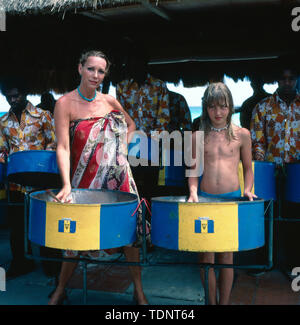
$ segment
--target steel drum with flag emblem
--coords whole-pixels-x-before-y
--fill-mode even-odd
[[[220,198],[216,197],[212,198],[199,196],[199,202],[195,203],[190,203],[186,201],[186,197],[158,197],[152,199],[152,218],[151,223],[152,231],[151,236],[153,244],[157,246],[169,249],[184,251],[203,252],[225,252],[240,251],[254,249],[263,246],[265,242],[264,217],[264,200],[258,199],[254,201],[250,201],[245,198]]]
[[[54,202],[52,198],[47,191],[40,191],[31,193],[29,197],[29,240],[39,245],[54,248],[69,250],[96,250],[120,247],[136,242],[136,209],[138,205],[138,197],[134,194],[124,192],[107,190],[73,189],[71,193],[71,203],[64,203]]]

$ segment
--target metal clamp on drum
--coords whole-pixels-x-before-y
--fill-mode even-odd
[[[285,165],[286,167],[286,171],[287,177],[286,175],[285,194],[285,200],[292,202],[300,202],[300,185],[299,187],[300,181],[300,163],[289,163]]]
[[[29,150],[27,151],[21,151],[13,153],[8,156],[7,167],[7,177],[9,181],[18,184],[36,187],[50,187],[55,188],[60,187],[61,182],[56,160],[56,151],[38,150]]]
[[[105,190],[75,189],[71,191],[72,203],[62,203],[54,202],[50,195],[45,191],[31,193],[29,197],[29,240],[39,245],[54,248],[69,250],[96,250],[120,247],[130,244],[136,241],[136,214],[133,214],[137,207],[138,203],[138,199],[136,195],[125,192]]]
[[[228,252],[248,250],[260,247],[265,244],[264,217],[264,200],[259,199],[254,201],[250,201],[242,198],[211,198],[199,196],[199,203],[193,203],[186,202],[186,197],[158,197],[152,199],[152,231],[151,236],[153,244],[157,246],[169,249],[184,251],[203,252]]]

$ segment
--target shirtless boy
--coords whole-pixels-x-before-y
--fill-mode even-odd
[[[234,111],[232,96],[227,86],[222,83],[211,83],[205,91],[202,101],[203,113],[201,119],[200,131],[204,131],[204,168],[199,195],[206,196],[216,196],[237,197],[241,196],[238,172],[238,166],[240,161],[242,162],[244,178],[244,195],[251,200],[257,196],[251,192],[253,184],[253,179],[250,132],[247,129],[238,127],[231,122],[231,118]],[[217,285],[214,269],[209,269],[209,304],[228,304],[233,281],[233,268],[222,268],[219,274],[219,301],[217,301]],[[189,202],[198,202],[198,177],[189,177],[189,192],[190,190]],[[233,252],[218,253],[218,262],[221,264],[233,264]],[[199,253],[200,263],[215,263],[215,253],[211,252]],[[201,150],[196,145],[196,137],[194,131],[193,136],[193,157],[196,157],[196,150]],[[201,277],[203,282],[204,274],[203,269],[201,272]],[[197,168],[196,163],[194,168]]]

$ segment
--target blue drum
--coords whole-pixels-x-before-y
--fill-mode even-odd
[[[142,164],[156,166],[161,166],[159,174],[158,186],[179,186],[181,187],[185,185],[185,168],[183,164],[183,154],[182,150],[175,151],[174,149],[166,150],[160,150],[160,145],[158,141],[153,138],[149,137],[143,137],[141,134],[137,133],[129,145],[128,150],[128,158],[131,166],[136,166],[132,163],[132,159],[137,159]]]
[[[157,197],[152,199],[152,218],[151,222],[152,230],[151,236],[153,244],[160,247],[181,251],[204,252],[228,252],[250,250],[263,246],[265,242],[264,219],[264,200],[259,199],[254,201],[250,201],[243,198],[199,197],[199,202],[195,203],[190,203],[186,201],[186,197],[174,196],[172,197]]]
[[[7,177],[9,182],[11,182],[27,186],[40,187],[57,188],[61,186],[61,182],[58,168],[56,160],[56,151],[36,150],[29,150],[27,151],[21,151],[12,153],[8,156],[7,167]]]
[[[263,161],[253,161],[252,166],[254,177],[253,192],[260,198],[267,200],[271,199],[276,200],[276,188],[275,167],[275,163]],[[239,169],[239,176],[241,187],[242,194],[244,189],[243,170],[242,165],[240,162]]]
[[[296,203],[300,202],[300,163],[290,163],[286,164],[286,174],[285,195],[285,200],[292,202],[296,202]]]
[[[163,156],[163,160],[162,167],[159,174],[159,184],[157,185],[164,186],[176,186],[183,187],[185,184],[185,167],[183,164],[183,159],[182,152],[177,152],[173,150],[168,151],[170,152],[165,152],[165,156]],[[178,155],[178,157],[175,156]]]
[[[137,162],[144,166],[152,165],[153,166],[159,166],[160,157],[159,156],[159,142],[154,140],[150,137],[147,137],[141,132],[136,131],[132,140],[128,146],[128,159],[131,165],[135,167],[135,163]]]
[[[120,247],[130,244],[136,241],[136,216],[135,212],[138,204],[138,199],[136,195],[125,192],[105,190],[77,189],[73,189],[71,193],[71,203],[64,203],[54,202],[51,196],[45,191],[32,192],[29,197],[29,240],[39,245],[54,248],[68,250],[96,250]]]
[[[5,183],[6,179],[5,175],[5,171],[6,167],[4,163],[0,163],[0,184],[3,183]]]

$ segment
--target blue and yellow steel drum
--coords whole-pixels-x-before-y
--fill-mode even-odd
[[[6,183],[6,164],[1,162],[0,163],[0,200],[4,200],[6,197],[6,192],[4,184]],[[0,214],[3,214],[3,207],[0,208],[1,209]],[[1,221],[0,223],[1,225]]]
[[[6,168],[5,163],[0,162],[0,184],[3,183],[5,183],[6,176],[5,174],[5,170]]]
[[[71,193],[73,203],[62,203],[54,202],[47,192],[43,191],[35,192],[30,194],[29,203],[29,240],[39,245],[54,248],[69,250],[95,250],[119,247],[133,243],[136,239],[136,214],[134,213],[138,204],[138,199],[136,195],[124,192],[107,190],[73,189]]]
[[[60,177],[56,159],[56,151],[36,150],[29,150],[27,151],[21,151],[12,153],[8,156],[7,167],[7,177],[10,182],[12,182],[23,185],[42,187],[44,186],[49,187],[60,187]]]
[[[300,163],[289,163],[285,165],[286,167],[286,174],[285,193],[285,200],[292,202],[300,202]]]
[[[248,250],[257,248],[263,246],[265,242],[264,219],[264,201],[260,199],[253,201],[249,201],[243,198],[234,198],[229,199],[221,198],[199,197],[199,203],[190,203],[186,202],[186,197],[160,197],[152,199],[152,219],[151,223],[152,229],[151,237],[154,245],[164,248],[183,251],[204,252],[228,252]]]
[[[0,184],[2,184],[6,183],[6,164],[1,162],[0,163]]]
[[[252,192],[256,194],[260,198],[267,200],[271,199],[276,200],[276,190],[275,167],[275,163],[262,161],[252,161],[252,168],[254,175],[254,182]],[[242,163],[240,161],[239,168],[239,176],[241,188],[241,192],[243,193],[244,186],[243,173]]]
[[[160,161],[159,152],[159,142],[154,140],[150,137],[143,136],[140,132],[136,132],[131,142],[129,143],[128,148],[128,158],[129,160],[133,158],[138,159],[138,160],[140,164],[144,164],[144,166],[152,165],[153,166],[159,166],[159,159]]]
[[[158,185],[163,186],[184,186],[185,184],[185,166],[183,165],[183,161],[182,152],[176,152],[173,150],[169,150],[170,155],[166,157],[164,157],[162,167],[160,170],[159,175],[159,181]],[[176,155],[180,155],[177,158]]]
[[[138,134],[129,145],[128,148],[128,152],[129,160],[133,158],[139,159],[140,163],[146,163],[146,165],[161,166],[159,174],[158,186],[185,186],[185,167],[183,164],[183,152],[179,150],[169,149],[171,150],[159,150],[159,142],[153,138],[149,137],[138,137]]]

